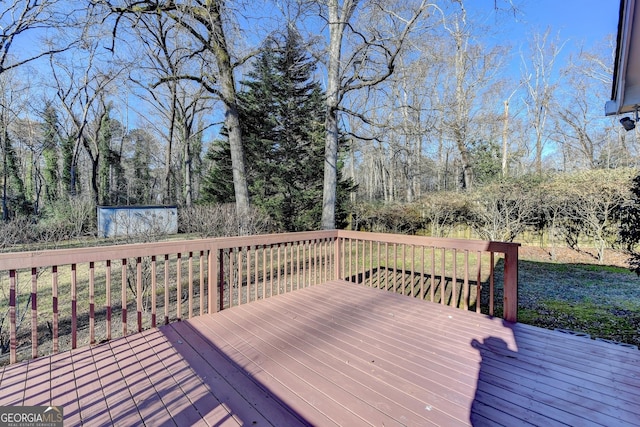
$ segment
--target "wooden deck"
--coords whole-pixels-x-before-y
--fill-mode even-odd
[[[493,318],[337,280],[133,335],[90,348],[80,349],[5,367],[0,372],[0,405],[63,405],[66,425],[218,425],[410,426],[519,425],[625,426],[640,425],[640,351]]]

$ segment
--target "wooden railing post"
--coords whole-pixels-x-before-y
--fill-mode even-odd
[[[342,255],[341,251],[341,247],[340,243],[341,239],[339,236],[336,236],[335,241],[334,258],[335,278],[336,280],[340,280],[342,278],[340,269],[341,263],[341,259]]]
[[[510,322],[517,322],[518,312],[518,246],[514,245],[505,251],[504,282],[504,294],[503,305],[504,311],[503,318]]]

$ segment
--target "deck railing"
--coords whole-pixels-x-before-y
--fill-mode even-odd
[[[343,279],[481,312],[481,295],[487,302],[484,312],[494,315],[496,252],[504,258],[502,316],[509,321],[517,320],[517,244],[341,231],[327,231],[148,243],[114,246],[0,254],[0,343],[4,357],[9,353],[9,363],[26,358],[108,340],[163,323],[216,311],[335,279]],[[483,284],[488,284],[489,292],[483,292]]]
[[[337,276],[346,280],[392,291],[468,310],[473,309],[493,316],[497,311],[507,321],[517,322],[518,244],[475,240],[434,238],[387,234],[340,231],[337,241]],[[496,267],[499,258],[504,267],[499,270],[502,277],[501,286],[496,287]],[[496,300],[501,300],[503,306],[495,307]]]

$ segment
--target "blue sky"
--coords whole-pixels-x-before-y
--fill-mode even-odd
[[[602,39],[609,33],[616,34],[617,29],[620,0],[528,0],[522,5],[525,14],[523,18],[527,24],[537,27],[542,31],[548,26],[560,33],[561,38],[582,41],[589,45]]]

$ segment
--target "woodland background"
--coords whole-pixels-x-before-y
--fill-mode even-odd
[[[614,118],[604,118],[603,107],[610,94],[615,48],[614,33],[594,45],[573,50],[559,63],[566,42],[551,30],[528,33],[528,44],[517,46],[500,37],[501,25],[522,17],[516,1],[496,1],[480,13],[470,14],[463,1],[294,0],[277,2],[235,0],[123,1],[11,0],[0,4],[0,133],[2,193],[0,247],[5,250],[39,242],[49,245],[94,235],[97,205],[177,205],[181,211],[181,232],[207,235],[345,227],[354,229],[536,242],[544,246],[594,247],[602,263],[607,247],[631,248],[619,237],[634,202],[633,181],[640,159],[639,131],[626,132]],[[508,65],[515,56],[521,61],[517,73]]]

